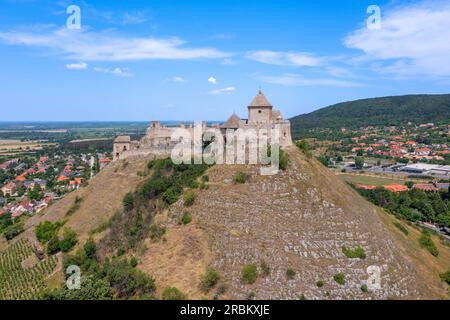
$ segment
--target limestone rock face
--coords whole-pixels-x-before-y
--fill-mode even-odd
[[[208,236],[212,258],[210,263],[220,271],[227,284],[226,298],[245,299],[253,291],[257,299],[296,299],[303,297],[310,299],[376,299],[429,298],[437,296],[425,282],[435,280],[424,279],[398,243],[396,238],[379,216],[384,213],[363,199],[348,186],[342,183],[330,172],[313,159],[309,159],[295,147],[288,147],[289,164],[287,170],[273,176],[260,176],[258,166],[244,166],[216,165],[209,170],[209,189],[200,191],[193,207],[189,208],[195,223],[202,227]],[[262,276],[252,285],[244,284],[241,280],[241,272],[244,265],[254,263],[260,268],[262,261],[271,268],[270,275]],[[366,259],[353,259],[343,255],[342,246],[350,248],[363,247]],[[374,276],[374,270],[379,271],[381,288],[363,292],[360,288]],[[248,174],[251,178],[244,184],[228,183],[239,170]],[[174,219],[184,211],[181,201],[170,208],[170,216]],[[345,284],[338,284],[333,278],[338,272],[345,276]],[[288,279],[286,273],[289,268],[296,272],[292,279]],[[319,288],[316,284],[319,279],[325,284]]]

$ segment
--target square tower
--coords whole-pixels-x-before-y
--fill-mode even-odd
[[[260,89],[258,93],[254,98],[248,107],[248,124],[267,124],[271,122],[272,118],[272,110],[273,106],[267,99]]]

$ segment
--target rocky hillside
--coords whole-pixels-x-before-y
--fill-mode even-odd
[[[421,298],[446,297],[446,286],[439,281],[438,272],[444,272],[450,260],[449,248],[442,248],[441,263],[433,270],[435,258],[422,250],[392,227],[392,223],[386,214],[364,200],[313,159],[309,159],[294,147],[287,150],[289,155],[289,168],[275,176],[260,176],[256,166],[215,166],[209,170],[210,184],[209,190],[199,192],[196,202],[189,210],[193,216],[194,222],[208,237],[210,264],[220,272],[227,286],[225,298],[244,299],[250,296],[261,299],[296,299],[304,297],[308,299],[362,299]],[[242,268],[248,264],[256,264],[261,275],[261,264],[270,267],[270,275],[258,277],[254,284],[244,284],[241,278]],[[381,289],[364,293],[361,288],[369,276],[366,269],[370,266],[379,266],[381,271]],[[168,227],[174,225],[185,209],[180,201],[170,209]],[[348,258],[342,251],[343,246],[350,248],[363,247],[366,259]],[[233,177],[239,170],[251,176],[246,184],[232,184]],[[345,276],[345,284],[339,284],[332,278],[340,272]],[[296,273],[290,277],[286,276],[289,269]],[[317,281],[322,281],[324,286],[318,287]],[[186,251],[186,255],[196,253]],[[427,263],[430,268],[423,268]]]

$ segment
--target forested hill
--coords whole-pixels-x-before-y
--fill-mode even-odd
[[[409,121],[414,123],[450,121],[450,94],[443,95],[414,95],[398,96],[375,98],[359,100],[341,103],[320,109],[311,113],[297,116],[290,119],[293,133],[295,135],[304,130],[319,128],[355,128],[373,125],[386,125],[404,123]]]

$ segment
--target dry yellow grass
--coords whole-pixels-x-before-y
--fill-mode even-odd
[[[450,248],[446,245],[442,243],[439,237],[432,235],[432,238],[439,251],[438,257],[434,257],[425,249],[419,245],[419,238],[422,232],[417,228],[409,225],[403,222],[400,223],[407,228],[409,234],[405,235],[398,229],[394,226],[393,222],[401,222],[393,216],[378,208],[377,213],[397,240],[397,244],[401,251],[402,256],[413,263],[422,282],[430,290],[437,293],[436,298],[449,299],[448,290],[448,285],[441,281],[439,275],[444,272],[448,271],[450,267]]]
[[[91,180],[88,186],[71,193],[51,206],[42,213],[33,217],[26,221],[25,227],[30,230],[42,221],[58,221],[67,220],[65,226],[74,230],[77,234],[79,239],[79,243],[83,243],[88,237],[90,232],[101,224],[107,222],[112,215],[118,210],[122,208],[122,201],[123,197],[126,193],[135,189],[145,178],[137,174],[146,169],[147,159],[138,159],[123,160],[113,163],[107,167]],[[79,207],[76,211],[67,217],[67,213],[74,204],[77,196],[80,200]]]
[[[210,252],[207,235],[196,223],[192,222],[188,225],[178,226],[168,229],[163,239],[156,242],[147,240],[146,245],[147,249],[143,255],[139,258],[140,261],[139,268],[156,279],[157,295],[160,296],[162,291],[167,287],[176,287],[187,295],[187,299],[199,299],[204,296],[199,287],[199,282],[201,274],[205,271],[210,259]]]

